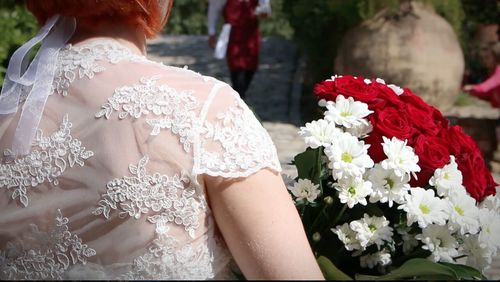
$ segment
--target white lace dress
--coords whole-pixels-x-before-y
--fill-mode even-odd
[[[229,178],[244,177],[264,168],[281,171],[275,148],[269,136],[245,104],[227,84],[185,69],[171,67],[152,62],[110,39],[66,46],[60,53],[56,78],[30,153],[14,158],[9,150],[20,113],[0,118],[0,148],[3,152],[0,165],[0,279],[196,279],[223,278],[230,274],[228,267],[231,257],[218,232],[206,198],[206,189],[202,174]]]

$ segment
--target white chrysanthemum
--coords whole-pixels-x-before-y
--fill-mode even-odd
[[[356,234],[349,226],[349,224],[345,223],[344,224],[335,228],[332,228],[331,231],[337,235],[340,240],[344,243],[346,250],[351,251],[356,250],[360,250],[361,246],[357,238],[356,239]]]
[[[379,78],[376,78],[376,82],[380,83],[385,85],[386,83],[383,79]]]
[[[498,190],[496,195],[490,195],[485,198],[480,204],[479,207],[481,208],[485,208],[496,211],[498,213],[500,213],[500,191],[499,193]]]
[[[444,199],[449,206],[449,224],[452,230],[456,230],[463,235],[467,233],[474,234],[479,231],[479,209],[477,208],[475,199],[469,196],[464,188],[460,189],[451,190],[448,197]]]
[[[401,177],[405,174],[415,173],[420,171],[420,167],[418,165],[419,157],[414,153],[413,148],[406,146],[407,141],[402,141],[394,137],[391,140],[384,136],[383,139],[383,150],[388,159],[382,161],[381,164],[384,169],[392,169],[396,175],[401,176]]]
[[[451,155],[450,158],[450,163],[441,168],[436,169],[433,176],[429,179],[429,184],[436,187],[437,193],[440,196],[447,196],[449,191],[458,187],[462,186],[463,179],[462,174],[458,168],[458,166],[455,161],[455,157]]]
[[[345,132],[347,132],[356,137],[360,139],[367,137],[369,133],[370,133],[373,131],[373,127],[371,123],[368,121],[367,120],[367,124],[363,124],[349,128],[345,128]]]
[[[344,177],[359,177],[365,172],[366,168],[370,168],[374,165],[373,161],[368,154],[368,149],[370,145],[365,145],[364,141],[360,141],[355,137],[346,132],[338,135],[336,139],[333,140],[332,145],[325,149],[325,153],[330,161],[329,166],[332,170],[332,176],[336,179],[340,179]]]
[[[490,250],[491,250],[496,257],[497,251],[500,247],[500,214],[492,210],[486,209],[479,209],[479,222],[480,226],[479,239],[480,243],[487,245]]]
[[[307,146],[312,147],[310,148],[315,149],[321,146],[325,147],[331,145],[332,141],[342,132],[339,128],[335,127],[335,124],[322,119],[316,120],[309,123],[306,123],[305,127],[300,127],[299,135],[303,137]]]
[[[336,184],[335,182],[334,187],[339,193],[339,198],[341,203],[347,204],[349,208],[353,208],[355,204],[360,204],[366,206],[367,202],[366,197],[372,193],[372,182],[364,181],[362,177],[347,177],[340,179]]]
[[[400,87],[396,85],[392,84],[388,84],[390,85],[386,85],[395,92],[394,93],[398,95],[398,96],[403,94],[404,92],[404,90]]]
[[[295,177],[292,176],[287,174],[288,173],[281,173],[281,176],[285,185],[288,187],[289,186],[293,186],[295,183]]]
[[[392,241],[393,229],[389,226],[389,222],[384,216],[380,217],[375,216],[371,217],[365,213],[362,219],[353,221],[349,224],[350,228],[356,233],[356,237],[360,243],[361,247],[365,248],[375,243],[379,248],[383,245],[385,241]]]
[[[398,207],[398,209],[403,209],[407,214],[407,224],[410,225],[417,221],[420,228],[424,228],[431,224],[444,225],[448,217],[448,208],[445,201],[444,201],[438,197],[435,197],[434,190],[430,189],[426,190],[420,187],[410,188],[410,194],[405,195],[406,202]]]
[[[400,204],[404,203],[405,196],[408,192],[410,188],[409,182],[410,178],[408,174],[404,174],[402,177],[395,174],[394,170],[390,169],[384,169],[380,164],[376,164],[375,167],[368,172],[368,178],[372,183],[372,189],[373,191],[370,197],[370,202],[372,203],[379,202],[384,203],[388,203],[389,207],[392,207],[394,202]]]
[[[446,226],[441,226],[432,224],[422,229],[422,233],[415,236],[416,239],[420,240],[423,244],[422,248],[431,252],[431,257],[434,262],[445,262],[454,263],[454,257],[457,257],[459,253],[457,249],[459,245],[456,239],[452,235]]]
[[[318,102],[318,106],[322,107],[326,107],[327,103],[328,104],[327,100],[323,99],[320,99]]]
[[[341,75],[335,75],[331,76],[331,78],[326,80],[327,81],[335,81],[336,78],[340,78],[343,76]]]
[[[296,198],[296,201],[301,201],[306,200],[311,203],[314,203],[314,201],[318,196],[321,192],[319,188],[318,189],[319,185],[316,185],[308,179],[300,179],[295,183],[293,187],[288,187],[288,188]]]
[[[419,244],[418,240],[415,237],[415,235],[409,233],[411,229],[410,227],[404,225],[400,225],[396,227],[397,232],[400,234],[403,241],[403,253],[407,255],[411,253]]]
[[[390,253],[385,250],[385,249],[372,254],[368,254],[360,257],[360,266],[364,268],[368,268],[373,269],[376,265],[384,266],[388,265],[392,262]]]
[[[492,250],[485,244],[480,243],[479,239],[477,234],[473,235],[466,236],[462,238],[463,242],[462,246],[465,254],[467,255],[466,265],[473,267],[477,269],[482,272],[490,267],[493,257]]]
[[[356,101],[351,97],[346,98],[342,95],[337,95],[335,103],[331,102],[327,102],[326,106],[327,110],[325,113],[325,119],[343,127],[349,128],[363,124],[368,124],[365,118],[374,111],[369,110],[367,104],[360,102]]]

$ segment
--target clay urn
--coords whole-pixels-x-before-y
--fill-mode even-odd
[[[397,9],[383,9],[373,17],[347,32],[340,45],[335,61],[334,71],[338,74],[347,74],[358,75],[368,78],[383,78],[386,82],[409,88],[429,103],[444,111],[452,107],[460,90],[464,71],[464,57],[458,40],[450,24],[435,12],[433,7],[420,1],[403,1]]]

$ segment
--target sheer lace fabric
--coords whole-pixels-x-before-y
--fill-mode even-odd
[[[9,150],[19,114],[0,118],[0,147],[3,151],[0,166],[0,279],[194,279],[223,278],[230,274],[228,266],[231,256],[218,232],[205,196],[206,190],[201,174],[232,178],[245,177],[263,168],[281,171],[272,141],[248,108],[230,87],[221,82],[185,69],[163,66],[134,53],[113,40],[96,40],[89,43],[74,46],[68,45],[60,53],[52,94],[49,98],[31,151],[28,155],[13,157]]]

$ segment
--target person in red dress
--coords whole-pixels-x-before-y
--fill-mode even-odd
[[[216,43],[215,34],[215,28],[218,17],[222,12],[225,22],[231,25],[231,30],[226,56],[232,84],[233,88],[240,94],[241,98],[245,98],[245,94],[258,67],[260,46],[261,40],[259,26],[259,18],[268,16],[270,10],[269,1],[249,0],[210,0],[208,12],[209,46],[214,49]]]

